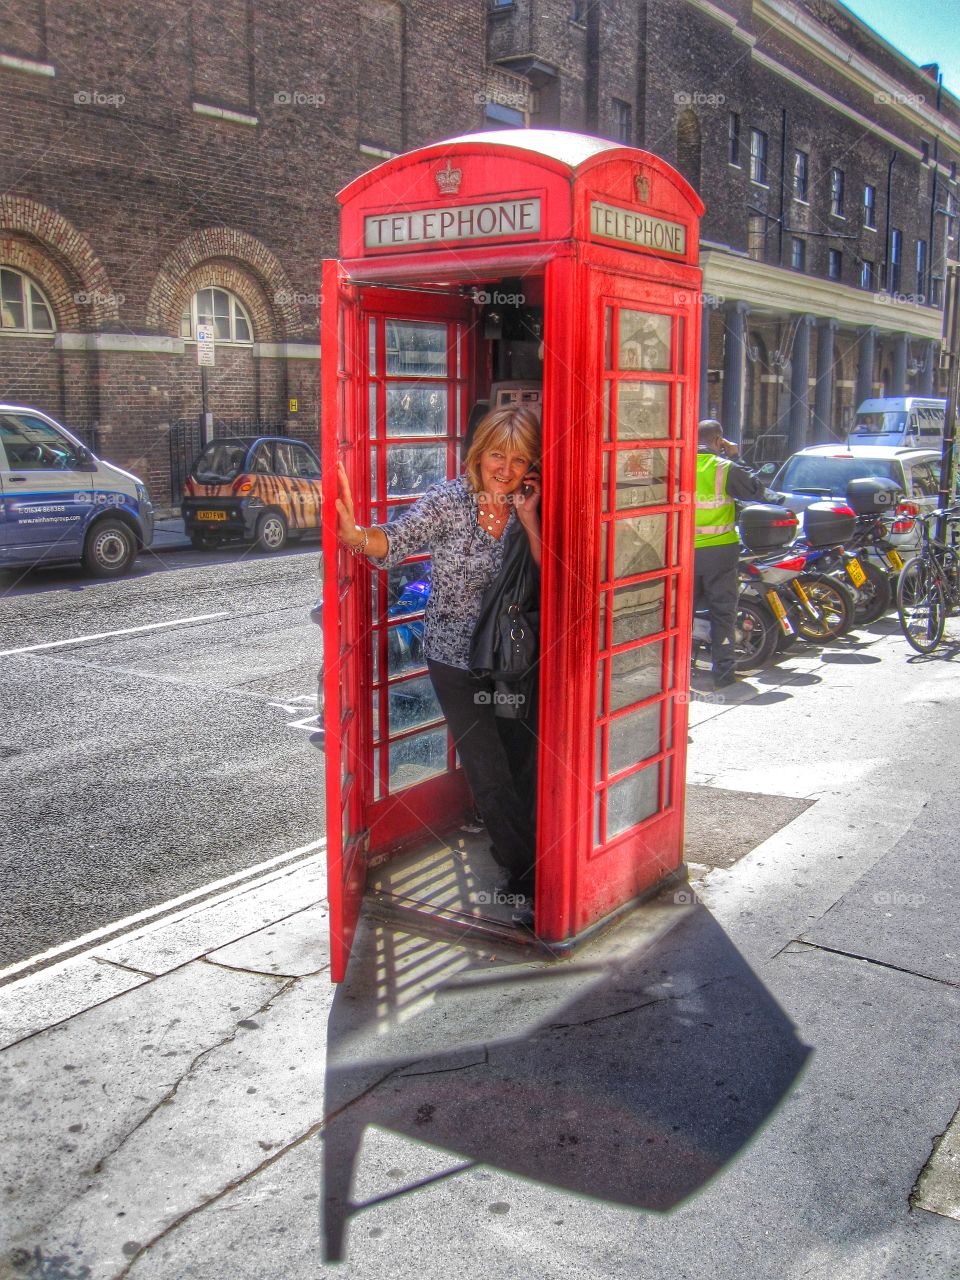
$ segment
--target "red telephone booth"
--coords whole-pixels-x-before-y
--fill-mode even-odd
[[[433,483],[460,474],[469,421],[487,406],[521,400],[542,414],[543,538],[535,938],[564,947],[635,903],[681,867],[686,731],[701,274],[697,265],[700,200],[683,178],[656,155],[565,131],[517,130],[456,138],[391,159],[342,190],[341,258],[324,263],[322,317],[324,638],[327,823],[333,980],[342,980],[365,894],[378,914],[405,921],[404,927],[509,937],[517,933],[490,891],[496,871],[483,836],[459,830],[471,800],[418,649],[430,559],[423,553],[386,572],[356,558],[336,539],[336,461],[344,461],[361,524],[384,523]]]

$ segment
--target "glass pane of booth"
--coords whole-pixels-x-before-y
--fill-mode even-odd
[[[665,580],[661,578],[650,582],[615,588],[612,594],[613,622],[612,644],[616,646],[654,634],[664,629]]]
[[[442,718],[442,713],[428,675],[404,681],[389,686],[389,716],[391,733],[401,733]]]
[[[426,376],[445,377],[447,373],[447,324],[387,319],[385,323],[386,371],[387,376]]]
[[[414,384],[386,384],[386,434],[391,437],[406,436],[439,436],[447,433],[447,390],[445,386],[418,386]]]
[[[607,791],[607,828],[606,835],[608,840],[646,819],[659,810],[659,794],[660,764],[641,770],[610,786]]]
[[[389,749],[389,788],[391,792],[423,781],[446,771],[447,763],[447,731],[445,727],[428,731],[391,743]]]
[[[624,770],[644,759],[656,754],[661,750],[661,735],[660,724],[662,703],[658,702],[644,708],[611,721],[607,726],[608,739],[607,748],[608,754],[607,777],[611,776]]]
[[[669,438],[670,434],[669,383],[661,382],[619,381],[617,385],[617,419],[616,434],[619,441]]]
[[[618,579],[653,571],[664,567],[666,562],[666,539],[668,518],[666,514],[619,518],[615,523],[614,566],[613,577]]]
[[[425,445],[391,445],[386,447],[387,497],[422,494],[431,485],[447,478],[447,445]]]
[[[614,655],[609,659],[610,669],[610,712],[617,710],[660,693],[663,685],[663,641],[655,641]]]
[[[666,372],[671,369],[671,334],[672,316],[648,313],[622,308],[619,312],[618,365],[620,370],[636,370]]]
[[[615,494],[615,505],[618,510],[665,503],[669,500],[669,487],[670,467],[673,450],[663,449],[637,448],[618,451],[616,455]]]

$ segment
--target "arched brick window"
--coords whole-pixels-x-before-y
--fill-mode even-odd
[[[54,312],[44,293],[34,281],[21,272],[8,267],[0,267],[0,328],[5,332],[40,334],[51,334],[55,331]]]
[[[213,326],[215,342],[240,345],[253,344],[254,332],[249,315],[240,300],[226,289],[211,287],[198,290],[184,307],[181,319],[181,336],[187,340],[195,340],[198,324]]]

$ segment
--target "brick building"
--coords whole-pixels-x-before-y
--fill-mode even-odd
[[[142,474],[161,503],[170,497],[170,432],[185,420],[195,431],[202,402],[193,335],[198,318],[216,326],[216,365],[209,373],[209,407],[216,421],[272,424],[318,442],[318,263],[337,248],[336,190],[382,157],[482,123],[484,74],[484,11],[478,0],[356,0],[348,5],[319,0],[306,6],[257,4],[252,0],[174,0],[164,5],[58,0],[9,0],[0,34],[0,264],[3,306],[0,339],[0,398],[44,408],[87,437],[103,455]]]
[[[957,255],[960,101],[937,84],[936,68],[918,68],[834,0],[607,0],[572,4],[567,0],[494,0],[488,21],[489,59],[528,78],[536,96],[530,124],[555,124],[623,139],[658,153],[682,170],[706,201],[701,250],[709,323],[704,326],[701,405],[765,457],[844,433],[857,403],[871,394],[929,393],[939,386],[933,340],[939,338],[945,260]]]
[[[251,0],[173,0],[166,6],[8,0],[0,40],[0,397],[42,407],[80,431],[105,456],[142,474],[161,503],[170,497],[171,441],[187,450],[202,407],[194,335],[199,320],[217,329],[216,367],[208,373],[209,408],[218,423],[259,423],[318,440],[318,263],[337,246],[336,189],[387,155],[477,127],[558,126],[622,139],[655,151],[680,167],[706,200],[702,247],[709,320],[704,329],[701,404],[765,456],[843,431],[857,402],[869,393],[935,389],[940,293],[947,254],[956,254],[960,102],[833,0],[414,0],[358,0],[268,7]]]

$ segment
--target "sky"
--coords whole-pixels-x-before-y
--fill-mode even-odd
[[[960,0],[878,0],[840,0],[858,17],[918,65],[933,62],[939,63],[944,85],[954,95],[960,98]]]

